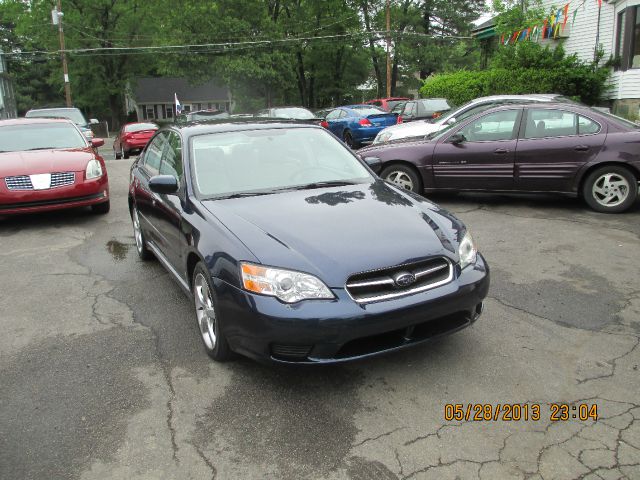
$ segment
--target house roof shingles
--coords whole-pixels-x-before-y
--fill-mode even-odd
[[[190,84],[187,79],[183,78],[169,77],[143,77],[135,80],[133,86],[133,95],[137,103],[173,103],[175,93],[181,102],[221,100],[229,100],[229,89],[218,85],[213,80],[197,85]]]

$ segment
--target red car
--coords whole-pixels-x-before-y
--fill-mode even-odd
[[[29,213],[84,206],[89,206],[97,213],[107,213],[110,207],[108,178],[104,159],[98,154],[96,149],[104,144],[104,140],[96,138],[89,141],[71,121],[63,119],[30,118],[0,121],[0,216],[12,214]]]
[[[113,145],[114,154],[116,159],[122,158],[127,159],[134,152],[140,152],[146,145],[158,128],[157,124],[146,122],[137,122],[123,125],[115,139]]]
[[[364,102],[367,104],[377,106],[390,113],[394,106],[402,102],[407,101],[412,99],[405,97],[387,97],[389,98],[375,99]]]

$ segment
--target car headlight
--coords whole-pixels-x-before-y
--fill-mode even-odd
[[[86,169],[86,179],[92,179],[101,177],[103,175],[103,171],[102,167],[100,163],[97,159],[93,159],[88,162]]]
[[[241,263],[241,271],[244,288],[249,291],[275,297],[286,303],[293,303],[307,299],[331,299],[336,298],[329,288],[319,279],[312,275],[300,272],[263,266],[249,263]]]
[[[458,251],[460,260],[460,265],[463,270],[467,266],[476,262],[477,253],[477,249],[472,238],[471,234],[467,231],[459,245]]]
[[[382,132],[376,136],[374,143],[379,143],[388,141],[391,138],[392,134],[388,132]]]

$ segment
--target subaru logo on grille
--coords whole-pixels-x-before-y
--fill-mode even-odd
[[[413,273],[406,272],[399,272],[392,276],[396,286],[401,287],[407,287],[415,283],[416,279]]]

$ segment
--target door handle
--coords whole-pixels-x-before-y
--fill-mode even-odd
[[[508,153],[510,151],[507,149],[499,148],[494,151],[495,154],[500,154],[500,155]]]
[[[574,149],[576,151],[588,151],[590,147],[586,145],[577,145],[579,146],[575,146]]]

